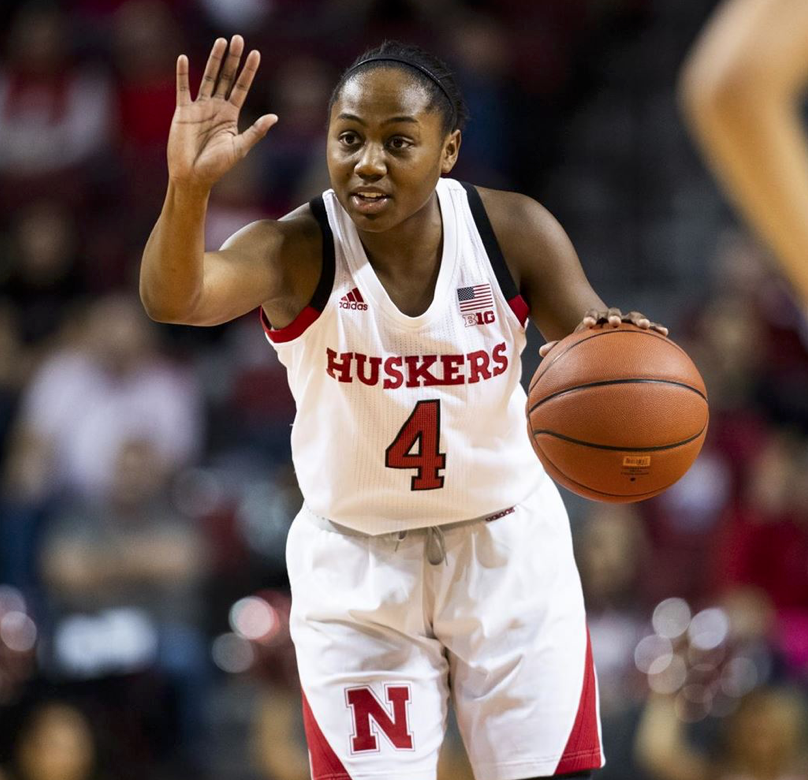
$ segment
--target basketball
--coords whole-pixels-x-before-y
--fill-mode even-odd
[[[658,332],[623,323],[617,327],[601,325],[570,335],[558,343],[542,361],[530,384],[527,405],[528,430],[533,448],[549,475],[562,486],[583,497],[606,502],[633,502],[652,497],[666,490],[685,474],[702,448],[708,424],[708,403],[704,382],[693,362],[681,347]]]

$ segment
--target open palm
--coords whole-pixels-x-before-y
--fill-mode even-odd
[[[260,54],[255,49],[249,53],[240,74],[236,77],[244,47],[243,37],[234,34],[228,47],[226,39],[218,38],[213,44],[196,100],[192,100],[190,95],[188,58],[181,54],[177,61],[177,90],[176,107],[171,126],[167,151],[169,175],[172,182],[189,186],[209,188],[241,159],[267,132],[277,120],[277,116],[270,114],[262,116],[241,134],[238,130],[238,119],[260,61]]]

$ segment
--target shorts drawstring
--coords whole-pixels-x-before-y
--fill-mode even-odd
[[[395,539],[395,551],[397,552],[400,544],[410,533],[426,531],[426,556],[430,564],[435,565],[446,562],[446,554],[445,531],[481,522],[492,522],[515,512],[515,507],[509,507],[494,514],[446,524],[439,526],[418,527],[413,529],[405,529],[384,534],[389,540],[391,536]],[[350,528],[310,512],[309,516],[310,520],[323,529],[352,536],[365,537],[371,536],[363,531]]]
[[[427,539],[426,546],[427,558],[430,564],[434,565],[438,565],[446,560],[446,554],[445,537],[442,528],[436,526],[427,528]]]
[[[446,561],[446,555],[445,536],[442,527],[428,527],[424,529],[427,535],[426,542],[426,553],[428,562],[434,566]],[[400,544],[408,535],[408,530],[402,530],[394,533],[396,541],[394,552],[397,552]]]

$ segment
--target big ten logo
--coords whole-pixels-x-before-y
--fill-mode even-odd
[[[495,315],[493,310],[485,310],[487,311],[468,313],[463,315],[466,327],[495,323]]]
[[[353,728],[350,743],[351,754],[380,751],[378,736],[382,733],[395,750],[414,750],[414,744],[408,721],[409,716],[408,707],[411,697],[411,689],[407,683],[385,684],[385,702],[381,702],[369,685],[349,688],[345,691],[346,703],[352,714]]]

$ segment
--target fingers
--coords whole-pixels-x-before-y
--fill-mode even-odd
[[[595,309],[590,309],[585,313],[581,324],[586,327],[594,327],[598,322],[602,313]]]
[[[606,322],[613,327],[618,327],[623,320],[623,316],[621,310],[615,307],[610,307],[606,315]]]
[[[176,106],[184,106],[191,103],[189,83],[189,64],[187,56],[183,54],[178,57],[176,65]]]
[[[242,70],[230,94],[230,102],[240,109],[243,105],[260,63],[260,53],[256,50],[252,50],[247,57]]]
[[[540,357],[544,359],[550,351],[558,343],[557,339],[556,341],[552,341],[545,344],[540,347],[539,352]]]
[[[611,307],[606,311],[595,309],[590,309],[586,311],[581,322],[577,327],[575,332],[594,327],[599,324],[608,324],[614,327],[618,327],[623,320],[623,316],[619,308]]]
[[[636,311],[632,311],[625,315],[623,319],[643,329],[650,329],[660,333],[662,335],[667,336],[669,332],[668,328],[657,323],[650,321],[646,316],[641,313]]]
[[[254,145],[263,138],[271,127],[278,122],[278,116],[274,114],[268,114],[262,116],[257,120],[246,130],[235,139],[242,157],[247,154]]]
[[[634,310],[624,315],[619,308],[611,307],[607,310],[589,309],[585,313],[581,322],[577,327],[575,333],[600,325],[608,324],[612,327],[617,327],[623,322],[631,323],[640,328],[653,330],[665,336],[669,333],[668,328],[652,321],[640,312]]]
[[[234,35],[231,39],[228,53],[223,65],[217,86],[214,93],[214,97],[226,99],[235,78],[245,43],[241,35]]]
[[[197,100],[210,98],[213,93],[223,57],[227,47],[227,41],[223,38],[217,38],[212,47],[205,69],[197,96]]]
[[[583,317],[582,324],[588,327],[592,327],[597,324],[603,324],[607,323],[615,327],[619,325],[623,318],[620,308],[611,307],[606,311],[595,309],[587,310]]]
[[[632,311],[625,315],[624,316],[624,321],[629,322],[643,329],[648,329],[651,324],[650,320],[641,313],[636,311]]]

